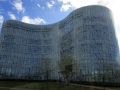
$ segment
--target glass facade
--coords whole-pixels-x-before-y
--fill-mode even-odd
[[[76,10],[75,10],[71,13],[64,19],[57,23],[46,25],[36,25],[28,24],[18,21],[14,20],[10,20],[4,21],[2,28],[0,39],[0,54],[1,78],[6,79],[7,75],[7,78],[18,79],[24,79],[28,74],[31,75],[32,79],[40,79],[39,75],[37,75],[41,61],[41,59],[42,55],[46,55],[47,57],[51,58],[51,61],[54,65],[50,67],[55,67],[57,64],[57,60],[60,60],[61,54],[62,56],[65,52],[73,56],[78,62],[79,67],[82,71],[84,73],[89,76],[84,78],[86,81],[90,79],[92,80],[96,71],[96,66],[100,65],[100,62],[107,60],[112,64],[114,64],[118,63],[119,55],[118,43],[116,38],[113,20],[111,11],[107,8],[103,6],[91,5],[93,6],[88,6],[80,8]],[[50,78],[53,79],[58,79],[58,71],[54,68]]]

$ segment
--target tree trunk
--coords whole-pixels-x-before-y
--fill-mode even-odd
[[[67,87],[68,85],[68,77],[67,79]]]
[[[81,78],[80,80],[80,88],[81,86]]]
[[[48,90],[48,70],[46,74],[47,78],[47,81],[46,86],[47,90]]]
[[[47,85],[48,83],[48,71],[47,73]]]
[[[105,75],[103,73],[103,90],[105,90]]]

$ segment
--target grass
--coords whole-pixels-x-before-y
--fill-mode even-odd
[[[13,81],[0,81],[0,87],[14,87],[27,84],[32,83],[30,82],[25,82]]]
[[[49,82],[47,86],[46,83],[47,82],[41,82],[39,83],[33,83],[25,85],[19,86],[16,88],[22,88],[33,89],[46,90],[46,89],[49,90],[101,90],[99,89],[90,88],[86,87],[82,87],[73,85],[69,85],[67,86],[66,84],[62,84],[53,82]]]
[[[7,89],[8,88],[20,88],[22,90],[22,88],[30,89],[45,90],[102,90],[100,89],[93,88],[87,87],[81,87],[77,85],[68,85],[68,86],[65,84],[52,82],[48,82],[48,86],[46,82],[26,82],[12,81],[0,81],[0,87],[7,87],[7,88],[5,89],[0,88],[0,90],[9,90]],[[115,88],[117,89],[113,88],[116,90],[120,90],[120,88]]]

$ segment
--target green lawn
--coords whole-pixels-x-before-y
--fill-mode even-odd
[[[14,87],[27,84],[32,83],[30,82],[25,82],[13,81],[0,81],[0,87]]]
[[[45,82],[23,82],[15,81],[17,82],[13,81],[0,81],[0,87],[5,87],[14,88],[21,88],[21,90],[22,90],[22,88],[30,89],[45,90],[100,90],[102,89],[98,89],[87,87],[82,87],[75,85],[68,85],[68,86],[65,84],[57,83],[53,82],[49,82],[47,86],[47,83]],[[2,89],[0,88],[0,90],[9,90],[7,89]],[[120,90],[120,89],[114,89],[116,90]]]
[[[67,86],[66,84],[62,84],[53,82],[49,82],[47,86],[46,82],[34,83],[36,82],[33,83],[28,84],[20,86],[16,87],[18,88],[21,88],[34,89],[47,90],[45,89],[52,90],[99,90],[101,89],[97,89],[91,88],[93,89],[86,87],[82,87],[73,85],[69,85]]]

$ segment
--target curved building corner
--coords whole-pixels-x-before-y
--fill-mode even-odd
[[[54,66],[53,65],[54,68],[57,64],[57,60],[60,60],[61,55],[65,53],[72,55],[78,62],[79,67],[86,76],[83,80],[86,81],[96,81],[98,80],[94,78],[97,70],[96,71],[96,66],[102,67],[101,62],[105,61],[109,61],[112,64],[117,64],[119,57],[119,53],[118,44],[115,33],[114,25],[111,12],[109,9],[103,6],[94,5],[88,6],[77,9],[72,12],[64,19],[56,23],[47,25],[35,25],[29,24],[14,20],[10,20],[4,21],[2,28],[0,39],[0,55],[1,69],[1,73],[3,79],[6,79],[6,75],[8,79],[25,79],[29,73],[31,79],[36,80],[43,79],[44,77],[38,75],[39,69],[38,64],[41,63],[41,59],[42,55],[45,55],[50,58]],[[54,70],[50,78],[53,79],[58,79],[58,71]]]

